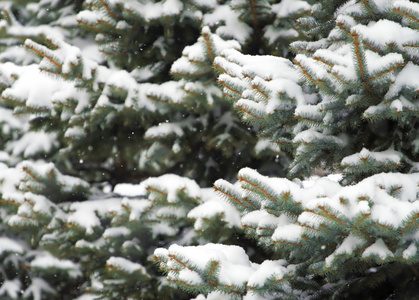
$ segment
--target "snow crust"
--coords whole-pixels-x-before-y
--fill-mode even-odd
[[[146,200],[142,200],[130,199],[125,198],[121,200],[121,205],[122,207],[127,206],[130,210],[129,220],[132,221],[138,220],[144,212],[148,209],[149,209],[152,204],[150,201]]]
[[[121,257],[117,257],[111,256],[106,262],[106,264],[124,272],[130,274],[139,271],[143,273],[147,273],[146,272],[145,268],[141,265],[137,263],[131,261],[125,258]]]
[[[128,197],[141,196],[144,191],[144,190],[141,186],[137,184],[125,183],[120,183],[115,186],[113,192],[118,195]]]
[[[1,237],[0,238],[0,255],[2,255],[6,252],[10,252],[22,254],[24,251],[24,247],[18,242],[14,239],[12,239],[8,237],[3,236]],[[1,292],[0,294],[1,296]]]
[[[412,245],[411,243],[407,249],[403,251],[403,258],[407,260],[417,255],[417,247],[413,242]]]
[[[265,260],[256,270],[249,280],[248,283],[249,286],[259,286],[259,287],[263,286],[268,278],[273,277],[277,280],[283,279],[293,268],[293,266],[287,267],[288,263],[284,260],[279,260],[275,261],[269,260]]]
[[[417,32],[411,28],[405,27],[398,23],[386,19],[382,19],[376,22],[370,22],[367,26],[363,25],[357,25],[352,28],[352,30],[360,34],[366,39],[370,41],[374,41],[374,43],[383,47],[391,43],[395,43],[402,48],[404,44],[411,41],[416,40]]]
[[[18,188],[20,180],[21,170],[18,168],[9,168],[6,164],[0,163],[0,191],[3,195],[2,196],[4,199],[6,194],[14,194],[18,192],[17,188]]]
[[[253,115],[259,118],[264,118],[264,116],[269,116],[279,110],[290,110],[294,107],[288,103],[283,101],[284,98],[294,100],[297,106],[307,104],[307,96],[303,91],[301,85],[301,78],[297,69],[290,61],[283,58],[271,56],[257,56],[245,55],[233,49],[225,49],[221,55],[215,58],[214,64],[221,67],[225,72],[219,76],[219,82],[226,86],[223,92],[237,98],[237,93],[232,93],[231,90],[238,90],[241,94],[241,98],[238,99],[236,106],[249,113],[245,114],[242,118],[246,119]]]
[[[219,263],[218,277],[221,282],[227,285],[233,285],[231,284],[242,285],[254,271],[248,258],[243,249],[237,246],[228,246],[220,244],[207,244],[203,246],[196,246],[184,247],[176,245],[169,246],[168,252],[176,257],[184,257],[188,259],[192,265],[195,265],[198,269],[203,270],[212,262]],[[193,277],[188,273],[186,273],[189,278],[182,278],[183,273],[178,274],[180,280],[201,279],[200,277]],[[171,260],[168,264],[169,269],[177,264],[175,260]],[[158,257],[162,250],[158,248],[155,253]],[[196,284],[200,284],[202,281],[190,282]]]
[[[201,198],[203,203],[190,210],[186,217],[196,220],[194,226],[195,230],[203,230],[203,221],[219,215],[222,216],[222,220],[226,222],[226,226],[231,227],[240,227],[240,214],[233,206],[217,196],[215,192],[212,188],[208,188],[204,189],[201,189]]]
[[[184,135],[184,132],[181,125],[173,122],[169,123],[160,123],[159,125],[148,128],[146,132],[145,133],[145,137],[153,139],[153,138],[156,139],[161,138],[168,135],[173,135],[180,138]]]
[[[346,157],[342,159],[341,164],[343,165],[354,166],[358,165],[362,161],[370,158],[380,163],[388,163],[399,164],[401,163],[402,155],[401,153],[393,150],[388,150],[380,152],[372,152],[365,148],[363,148],[360,152]]]
[[[214,10],[210,13],[205,14],[203,18],[203,23],[209,27],[213,27],[214,25],[225,24],[225,25],[218,26],[215,33],[219,35],[224,38],[233,38],[237,40],[241,43],[245,42],[249,37],[252,32],[252,28],[244,22],[239,22],[239,12],[232,10],[228,3],[223,5],[217,5]]]
[[[15,141],[11,142],[7,145],[7,150],[16,156],[22,155],[24,158],[28,158],[38,154],[49,153],[57,143],[57,139],[58,135],[56,133],[34,132],[27,132],[19,139]]]
[[[419,87],[419,81],[418,77],[411,75],[414,74],[418,74],[419,70],[419,66],[416,65],[411,62],[408,62],[398,74],[394,82],[390,87],[386,95],[387,100],[398,96],[402,89],[407,88],[412,88],[418,91]],[[412,104],[409,105],[413,106]]]
[[[56,269],[69,270],[72,272],[69,272],[70,276],[74,277],[81,276],[80,265],[76,264],[70,260],[61,260],[47,253],[43,253],[45,254],[38,256],[33,260],[31,261],[30,265],[35,268],[42,269],[54,268]]]
[[[382,238],[379,238],[379,239],[365,250],[362,255],[363,257],[367,257],[372,255],[376,255],[382,259],[383,260],[389,257],[393,256],[393,253],[390,251],[385,243]]]
[[[38,173],[40,177],[44,176],[47,174],[52,174],[49,176],[54,176],[54,178],[58,182],[62,184],[62,188],[64,192],[71,192],[74,188],[81,187],[86,189],[90,186],[87,182],[77,177],[66,175],[61,174],[55,167],[54,163],[50,162],[48,163],[42,160],[36,161],[32,161],[27,160],[23,161],[17,166],[21,173],[25,169],[34,170]],[[25,185],[28,184],[24,181],[22,181],[20,187],[23,190],[25,190]],[[25,176],[29,176],[27,173]]]
[[[131,230],[125,227],[110,227],[112,228],[107,228],[102,235],[104,239],[106,239],[118,237],[123,237],[129,235],[131,232]]]
[[[15,99],[20,102],[24,102],[25,100],[26,105],[36,109],[43,108],[52,108],[52,103],[51,99],[53,99],[55,94],[67,89],[74,89],[74,84],[63,81],[58,81],[51,77],[46,75],[40,71],[38,65],[34,65],[19,67],[10,64],[10,67],[14,69],[19,78],[14,84],[14,86],[3,91],[2,96],[8,98]]]
[[[69,216],[67,220],[68,223],[73,224],[79,227],[84,229],[88,235],[93,234],[95,227],[100,227],[101,223],[100,219],[97,214],[104,216],[115,207],[119,207],[122,199],[116,198],[112,198],[110,199],[106,199],[92,200],[81,202],[72,202],[69,208],[72,213]]]
[[[272,12],[276,13],[277,18],[284,18],[301,11],[309,11],[311,7],[308,3],[304,1],[294,0],[284,0],[279,3],[272,5]]]
[[[185,47],[180,58],[173,63],[170,71],[175,74],[189,75],[193,76],[197,74],[201,74],[212,70],[211,69],[212,59],[220,54],[225,49],[235,49],[240,50],[241,48],[240,44],[234,40],[224,40],[217,35],[212,33],[208,26],[204,26],[202,30],[203,36],[199,37],[197,42],[190,46]],[[192,90],[202,83],[186,81],[185,83],[185,91]],[[210,86],[202,86],[201,90],[207,93],[212,93],[207,90]],[[219,89],[215,89],[213,93],[219,93]],[[207,43],[209,40],[209,46]]]
[[[192,198],[200,198],[200,189],[196,182],[190,179],[173,174],[165,174],[161,176],[154,178],[154,177],[147,179],[140,184],[140,188],[143,190],[143,194],[147,194],[147,188],[151,186],[163,191],[167,194],[167,201],[170,203],[174,203],[180,201],[180,198],[177,196],[180,190],[185,193]]]
[[[270,244],[278,242],[280,245],[290,243],[304,246],[305,240],[301,237],[308,234],[316,236],[320,234],[322,226],[337,226],[346,231],[346,237],[325,260],[326,267],[334,266],[334,262],[339,262],[339,257],[358,255],[366,258],[375,257],[382,261],[393,258],[395,254],[386,247],[384,240],[379,237],[374,241],[368,240],[359,235],[359,226],[365,230],[379,230],[373,227],[392,232],[403,241],[409,242],[410,246],[402,247],[404,257],[410,257],[416,253],[417,249],[415,245],[410,243],[412,237],[409,233],[399,237],[399,233],[405,231],[414,222],[419,211],[419,203],[417,199],[419,192],[419,173],[406,174],[394,173],[384,173],[371,176],[354,185],[342,186],[338,183],[342,176],[338,174],[327,177],[314,177],[300,183],[280,178],[271,178],[261,175],[254,170],[246,168],[239,171],[239,178],[242,178],[240,186],[233,186],[219,179],[215,184],[218,189],[227,191],[237,199],[247,198],[255,200],[259,192],[264,195],[260,202],[261,208],[243,214],[241,221],[242,225],[256,235],[261,235],[260,242]],[[288,195],[285,200],[288,207],[297,207],[302,210],[296,220],[289,217],[281,199],[284,195]],[[277,209],[277,213],[272,213],[272,207]],[[363,224],[374,224],[371,228]],[[366,249],[359,254],[360,249]],[[254,188],[254,184],[260,188]]]
[[[344,240],[336,249],[330,256],[326,257],[325,261],[327,267],[330,267],[333,261],[337,256],[347,254],[351,255],[354,251],[354,250],[360,247],[366,243],[363,240],[352,234],[349,234]]]
[[[159,248],[155,250],[154,254],[158,257],[168,257],[167,268],[170,270],[180,270],[179,272],[173,271],[169,271],[169,279],[184,282],[191,285],[199,285],[204,283],[205,281],[201,274],[213,270],[216,274],[213,280],[220,284],[229,286],[233,285],[239,287],[246,285],[257,287],[263,286],[266,280],[273,277],[276,280],[280,280],[295,269],[293,265],[288,266],[284,260],[272,261],[268,260],[263,262],[261,265],[250,262],[248,256],[241,247],[231,245],[213,244],[210,243],[202,246],[189,246],[185,247],[177,245],[172,245],[167,249]],[[185,261],[188,267],[178,261]],[[252,299],[250,294],[246,299]],[[208,276],[213,276],[212,273]]]

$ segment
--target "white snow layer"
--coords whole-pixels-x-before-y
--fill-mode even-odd
[[[32,161],[24,161],[20,163],[17,167],[17,169],[21,170],[22,174],[25,169],[31,170],[35,170],[36,173],[41,174],[38,176],[44,176],[49,173],[51,177],[53,173],[56,180],[61,184],[62,188],[65,192],[70,192],[74,188],[78,186],[88,189],[89,185],[87,182],[77,177],[70,176],[61,174],[55,167],[55,165],[51,162],[47,163],[41,160],[36,162]],[[21,184],[21,189],[26,183],[24,180]],[[30,176],[29,174],[25,176]]]
[[[367,257],[373,255],[377,255],[380,259],[384,260],[388,257],[394,256],[393,255],[393,254],[388,248],[382,238],[379,238],[375,243],[370,246],[364,251],[362,255],[363,257]]]
[[[56,79],[41,72],[38,65],[34,65],[19,67],[10,65],[18,76],[18,79],[11,88],[7,88],[2,94],[3,97],[12,99],[21,102],[26,102],[26,105],[35,109],[50,108],[52,107],[52,100],[55,94],[67,89],[71,89],[75,90],[73,84],[65,81],[56,80]]]
[[[275,280],[280,280],[293,269],[292,265],[287,267],[285,261],[281,260],[277,261],[264,261],[261,265],[250,262],[248,256],[241,247],[233,245],[226,245],[209,243],[201,246],[190,246],[184,247],[174,244],[167,249],[159,248],[155,250],[156,257],[170,257],[166,267],[172,270],[180,270],[179,272],[173,271],[169,271],[168,276],[171,280],[180,281],[192,285],[199,285],[206,281],[199,274],[205,274],[204,270],[215,273],[209,275],[217,274],[214,278],[219,284],[230,286],[234,285],[239,287],[247,284],[256,287],[263,285],[267,278],[275,277]],[[194,268],[198,272],[193,271]]]
[[[146,194],[148,189],[151,187],[156,188],[161,191],[167,194],[167,201],[170,203],[180,202],[178,195],[179,192],[185,193],[188,197],[193,198],[200,198],[200,189],[196,182],[190,179],[173,174],[166,174],[159,177],[153,177],[141,182],[140,187],[143,191],[143,194]]]
[[[115,207],[119,207],[122,199],[114,198],[111,199],[105,199],[93,200],[81,202],[74,202],[70,205],[70,209],[71,213],[67,220],[68,223],[76,226],[85,230],[88,235],[93,234],[95,227],[100,227],[101,225],[100,219],[98,215],[104,216]]]
[[[35,259],[31,261],[30,266],[34,268],[41,269],[60,269],[69,271],[70,276],[75,277],[81,276],[80,265],[76,264],[70,260],[62,260],[57,258],[53,256],[47,252],[44,252],[43,254],[36,257]]]
[[[284,0],[280,2],[280,3],[272,5],[272,11],[276,14],[277,18],[285,18],[290,16],[291,15],[302,12],[303,11],[309,11],[311,7],[308,3],[304,1],[294,0]]]
[[[215,33],[219,35],[224,38],[233,38],[237,40],[241,43],[245,42],[250,36],[253,31],[251,27],[244,22],[240,22],[240,13],[234,10],[227,4],[223,5],[217,5],[213,11],[204,15],[203,22],[206,26],[213,27],[214,25],[218,25]]]
[[[202,230],[203,221],[212,217],[221,216],[221,220],[227,223],[226,226],[231,227],[240,227],[240,214],[233,206],[217,196],[215,192],[212,188],[201,189],[201,198],[203,203],[190,210],[187,217],[195,220],[194,226],[195,230]]]
[[[390,173],[374,175],[355,185],[342,187],[336,182],[340,177],[312,179],[306,184],[298,184],[282,178],[270,178],[260,175],[254,170],[246,168],[239,171],[242,186],[254,181],[262,188],[266,197],[261,203],[262,208],[245,214],[241,217],[241,224],[256,228],[256,232],[268,229],[274,230],[270,240],[293,244],[304,243],[302,236],[308,228],[316,229],[328,222],[336,222],[340,226],[345,226],[348,235],[325,260],[325,267],[331,267],[341,257],[358,255],[366,259],[377,259],[381,261],[392,259],[395,255],[387,246],[383,239],[379,238],[372,242],[359,235],[358,223],[369,217],[373,224],[387,227],[398,235],[404,232],[406,221],[414,213],[419,214],[419,203],[416,198],[419,193],[419,173],[409,174]],[[208,271],[212,268],[216,275],[210,279],[227,286],[233,285],[239,287],[245,285],[259,288],[270,278],[274,278],[284,284],[288,284],[282,279],[293,272],[294,266],[288,265],[283,261],[266,261],[260,265],[251,263],[243,249],[237,246],[230,246],[218,244],[209,244],[201,246],[181,246],[174,244],[167,249],[157,248],[154,254],[164,264],[167,260],[168,275],[169,279],[197,286],[207,283]],[[303,210],[297,221],[284,214],[276,216],[268,209],[284,195],[288,195],[285,200],[300,205]],[[206,217],[222,212],[219,206],[207,206],[205,201],[203,206],[192,211],[192,217],[199,213],[201,217]],[[402,253],[403,258],[407,259],[417,254],[417,246],[412,242]],[[238,186],[229,185],[229,188],[237,188],[242,197],[252,197],[253,192],[247,188],[243,189]],[[410,233],[402,238],[410,241],[413,237]],[[215,185],[222,185],[224,181],[217,181]],[[251,297],[251,288],[245,297]],[[330,214],[322,214],[326,209]]]
[[[38,154],[48,153],[57,143],[58,133],[32,132],[27,132],[19,139],[9,143],[7,146],[7,150],[13,154],[14,156],[23,155],[24,159]]]
[[[0,255],[5,254],[3,253],[8,252],[18,253],[20,254],[24,252],[24,248],[15,240],[11,239],[7,237],[0,237]]]
[[[142,187],[139,187],[141,186],[137,184],[125,183],[120,183],[115,186],[113,192],[118,195],[128,197],[141,196],[144,191]]]
[[[140,271],[143,273],[146,273],[145,268],[141,265],[137,263],[131,261],[125,258],[121,257],[116,257],[112,256],[106,261],[106,265],[109,267],[131,274],[135,272]]]
[[[115,188],[114,192],[122,196],[144,196],[148,195],[148,199],[139,200],[131,199],[123,199],[121,205],[129,208],[130,214],[129,219],[134,220],[139,219],[143,213],[150,207],[155,196],[152,191],[158,190],[158,196],[164,195],[169,203],[177,203],[181,201],[180,192],[189,198],[197,200],[197,206],[188,211],[182,208],[164,207],[155,210],[155,214],[158,216],[170,215],[178,217],[186,217],[195,220],[195,230],[202,230],[205,220],[214,217],[220,217],[222,221],[226,222],[226,226],[233,227],[240,227],[240,216],[238,211],[230,204],[218,197],[212,188],[201,189],[193,180],[172,174],[166,174],[155,178],[150,178],[137,185],[131,184],[118,184]],[[159,230],[165,230],[163,227]],[[114,208],[118,210],[122,208]]]
[[[236,106],[247,114],[243,115],[245,119],[250,116],[263,119],[265,115],[269,116],[279,110],[291,110],[292,106],[288,102],[282,100],[294,101],[298,105],[302,105],[307,104],[308,97],[303,91],[301,87],[301,77],[299,72],[295,66],[288,60],[283,58],[271,56],[257,56],[245,55],[233,49],[225,49],[220,56],[216,57],[214,61],[215,66],[225,71],[218,78],[220,83],[225,86],[224,92],[234,97],[239,97]]]
[[[366,220],[395,232],[404,232],[414,215],[419,213],[419,202],[417,198],[419,191],[419,173],[407,174],[394,173],[378,174],[365,179],[356,185],[342,187],[336,181],[340,179],[340,174],[329,178],[310,178],[308,182],[302,182],[301,185],[286,179],[265,177],[246,167],[239,172],[242,186],[246,186],[250,182],[257,183],[264,195],[261,205],[261,209],[246,213],[241,218],[242,225],[252,228],[259,234],[267,229],[272,230],[271,241],[283,243],[304,243],[302,237],[307,227],[317,230],[321,225],[335,222],[339,226],[344,226],[348,232],[348,236],[326,260],[326,264],[331,264],[337,256],[350,254],[360,247],[368,247],[368,241],[362,239],[351,231],[358,232],[358,222]],[[271,213],[271,208],[276,206],[280,212],[281,198],[285,196],[290,205],[299,206],[303,210],[296,221],[287,217],[285,213],[278,216]],[[388,254],[379,240],[374,245],[370,245],[363,255],[368,257],[372,252],[382,258]],[[251,199],[255,197],[254,192],[248,187],[242,189],[238,187],[234,192],[235,197],[247,197]],[[406,257],[416,252],[416,248],[411,246],[403,252]],[[220,187],[225,183],[218,181],[214,184]],[[406,235],[402,239],[411,239],[411,235]],[[227,191],[230,186],[226,186]]]
[[[402,155],[401,153],[393,150],[388,150],[380,152],[372,152],[365,148],[363,148],[360,152],[346,157],[342,159],[341,164],[349,166],[355,166],[366,160],[371,159],[383,164],[388,163],[399,164],[401,163]]]

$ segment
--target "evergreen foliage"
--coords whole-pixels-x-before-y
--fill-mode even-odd
[[[283,58],[243,54],[233,49],[225,50],[213,63],[220,72],[219,81],[224,88],[224,92],[241,114],[243,121],[256,126],[259,130],[259,137],[275,143],[284,151],[290,152],[293,158],[287,170],[292,180],[265,177],[250,168],[243,169],[238,173],[239,185],[232,185],[224,180],[215,181],[215,189],[241,212],[241,224],[247,235],[254,238],[261,247],[273,251],[271,258],[284,259],[278,262],[281,266],[265,269],[268,259],[258,265],[252,264],[245,254],[235,254],[243,259],[229,258],[234,248],[219,248],[209,245],[195,247],[174,245],[166,249],[157,249],[155,253],[160,265],[167,273],[168,278],[191,292],[207,294],[209,300],[218,297],[222,293],[247,299],[334,298],[386,299],[392,295],[407,300],[417,294],[417,224],[416,202],[418,195],[418,154],[416,145],[418,137],[417,63],[418,53],[414,48],[418,41],[416,15],[419,11],[419,5],[406,1],[390,1],[385,4],[374,1],[347,2],[331,1],[320,1],[311,7],[311,14],[298,19],[306,36],[314,40],[293,42],[290,46],[296,55],[292,62]],[[315,174],[341,173],[340,184],[324,177],[312,183],[299,180]]]
[[[262,166],[268,156],[276,155],[276,148],[257,143],[252,129],[243,124],[225,101],[212,64],[215,57],[227,48],[242,49],[237,40],[250,44],[253,30],[228,3],[220,5],[214,1],[42,1],[4,1],[0,3],[2,18],[0,22],[1,138],[1,235],[1,261],[0,296],[9,299],[32,298],[37,299],[107,298],[179,299],[187,296],[168,285],[150,258],[155,248],[173,243],[196,244],[208,242],[232,242],[243,233],[238,225],[239,216],[229,205],[216,198],[211,190],[199,188],[195,181],[205,187],[221,176],[231,179],[240,167],[245,165]],[[124,189],[140,182],[139,191],[131,195],[125,195]],[[164,173],[176,173],[194,180]]]
[[[5,299],[249,299],[390,299],[413,299],[418,292],[419,161],[419,120],[418,116],[419,66],[419,5],[411,0],[367,1],[240,0],[222,1],[62,0],[22,1],[1,1],[0,7],[0,156],[0,298]]]

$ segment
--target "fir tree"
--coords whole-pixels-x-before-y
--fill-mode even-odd
[[[311,14],[299,19],[305,35],[315,40],[294,42],[289,47],[297,54],[292,62],[278,57],[245,55],[234,50],[226,50],[213,61],[220,73],[219,79],[227,96],[232,99],[245,122],[255,124],[260,128],[259,136],[278,144],[282,150],[291,152],[293,158],[288,170],[289,177],[295,180],[265,177],[249,167],[239,171],[237,186],[222,180],[215,181],[215,190],[241,212],[241,224],[247,234],[257,240],[261,248],[271,249],[273,261],[267,259],[260,264],[253,264],[243,250],[234,246],[210,244],[196,247],[173,246],[156,250],[155,257],[171,281],[196,294],[201,293],[212,299],[227,293],[228,297],[297,299],[338,298],[386,299],[394,296],[401,299],[414,298],[417,293],[417,247],[418,147],[418,60],[418,4],[408,1],[390,1],[385,4],[374,1],[351,2],[341,1],[320,1],[311,7]],[[325,178],[300,181],[316,173],[331,174]]]
[[[0,236],[0,297],[7,299],[179,299],[237,299],[412,298],[417,294],[418,162],[418,35],[419,5],[412,1],[333,1],[267,0],[236,1],[44,0],[40,1],[1,1],[0,40]],[[240,168],[237,183],[231,183]]]
[[[217,198],[209,187],[220,176],[231,180],[239,168],[248,165],[265,168],[275,173],[281,173],[283,169],[264,164],[266,156],[278,155],[278,147],[271,143],[257,141],[253,128],[241,123],[237,115],[226,102],[213,65],[215,59],[224,49],[263,49],[267,53],[274,48],[268,43],[262,47],[258,36],[275,18],[275,6],[263,1],[263,9],[251,18],[247,17],[256,4],[241,7],[238,3],[218,3],[214,1],[46,1],[37,2],[27,1],[5,1],[0,4],[3,12],[0,23],[1,135],[1,207],[1,261],[0,296],[9,299],[103,298],[109,299],[143,298],[181,299],[189,296],[168,284],[150,257],[156,248],[173,244],[235,243],[243,233],[239,225],[239,214],[233,207]],[[271,34],[270,44],[282,38],[280,33]],[[247,246],[252,244],[245,239],[239,244]]]

